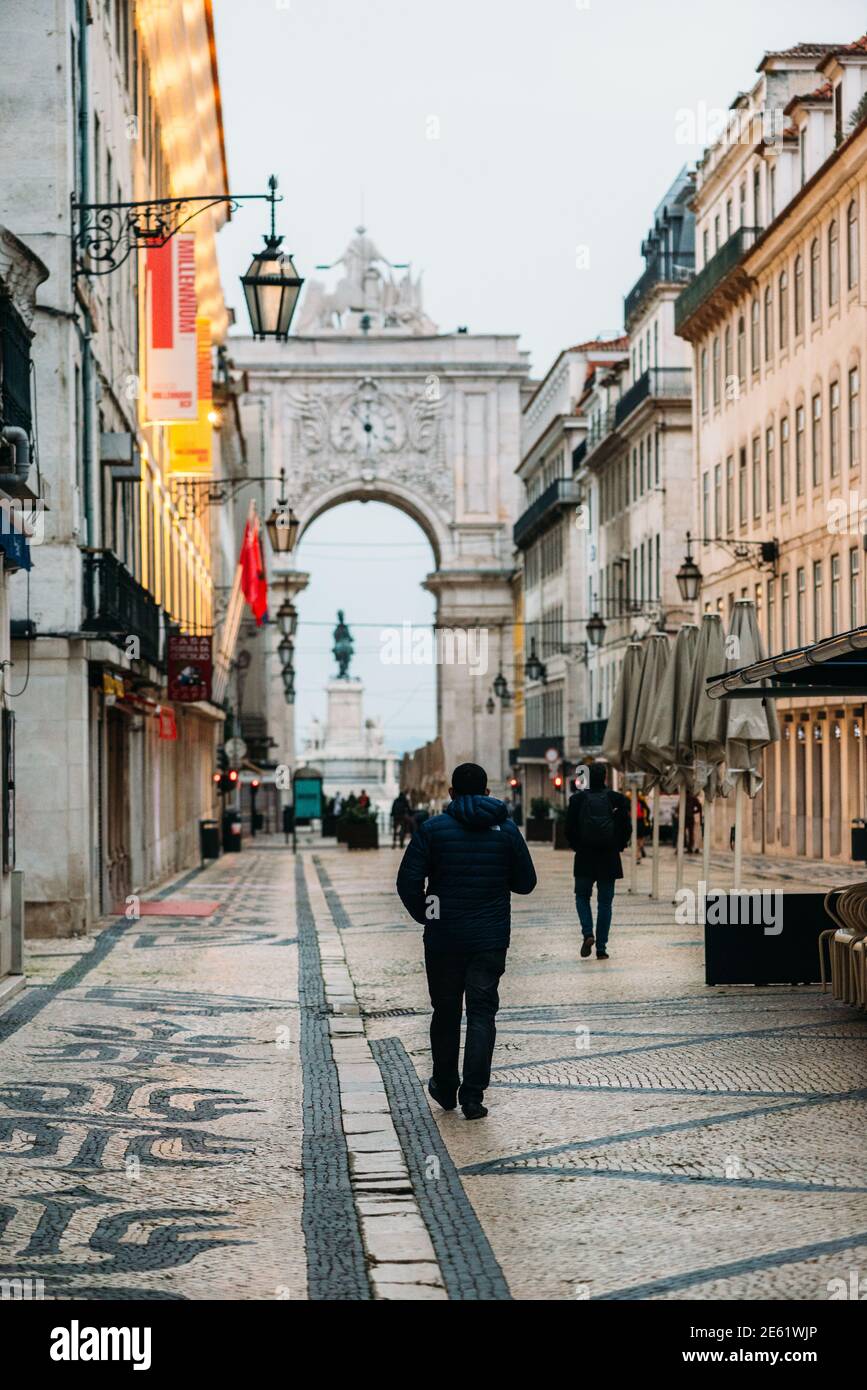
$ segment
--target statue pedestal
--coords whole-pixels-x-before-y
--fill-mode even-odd
[[[326,685],[327,701],[327,711],[325,731],[325,742],[328,750],[358,753],[364,748],[363,713],[363,682],[358,678],[334,678]]]
[[[326,684],[327,708],[324,734],[317,725],[315,736],[306,741],[303,757],[323,770],[323,790],[328,797],[339,791],[345,796],[351,791],[358,795],[363,787],[375,808],[387,815],[398,788],[397,757],[385,748],[380,723],[372,719],[365,720],[363,711],[364,685],[359,678],[337,677]]]

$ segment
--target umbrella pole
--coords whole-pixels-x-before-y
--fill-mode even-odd
[[[634,893],[636,889],[636,861],[637,839],[637,787],[634,783],[631,789],[631,816],[632,832],[629,852],[630,856],[630,893]]]
[[[709,871],[710,849],[712,837],[714,800],[705,794],[703,798],[704,821],[703,844],[703,878],[706,888],[709,882]]]
[[[678,831],[676,853],[676,873],[675,894],[682,887],[685,832],[686,802],[686,786],[681,784],[679,796]]]
[[[658,784],[653,791],[653,805],[652,814],[653,820],[652,843],[652,853],[653,857],[652,868],[652,891],[651,895],[653,899],[659,899],[659,798],[660,794]]]
[[[735,812],[735,833],[734,856],[733,885],[735,890],[740,889],[742,877],[742,833],[743,811],[743,778],[745,774],[741,773],[738,777],[736,789]]]

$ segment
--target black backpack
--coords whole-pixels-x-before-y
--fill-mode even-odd
[[[578,818],[580,847],[584,848],[611,852],[617,848],[616,826],[610,796],[607,790],[595,792],[585,792],[581,799]]]

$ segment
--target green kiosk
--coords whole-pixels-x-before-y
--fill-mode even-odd
[[[309,824],[322,815],[322,791],[323,773],[318,769],[311,766],[297,768],[293,776],[293,851],[297,849],[297,828],[299,824]]]

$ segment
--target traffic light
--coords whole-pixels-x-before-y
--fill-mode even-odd
[[[563,778],[561,774],[556,774],[553,779],[552,778],[555,789],[561,790],[563,786]]]
[[[509,784],[512,789],[518,788],[519,783],[518,778],[513,776],[509,780]]]
[[[259,778],[253,778],[250,783],[251,791],[255,793],[259,789],[260,783]]]

